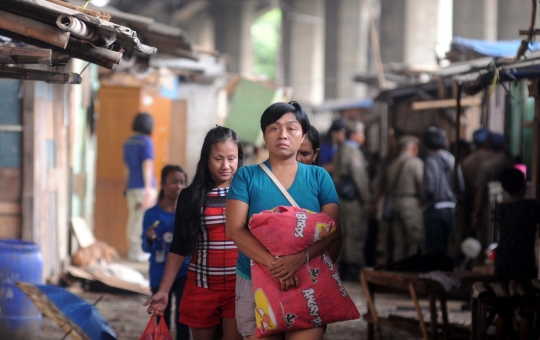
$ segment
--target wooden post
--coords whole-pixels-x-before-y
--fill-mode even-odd
[[[454,182],[457,187],[459,183],[459,172],[458,174],[459,166],[459,153],[460,151],[459,142],[461,135],[461,115],[462,107],[461,103],[462,85],[461,83],[457,83],[456,104],[456,119],[455,142],[455,146],[454,155],[455,159],[454,170]]]
[[[532,198],[537,200],[540,196],[539,179],[540,181],[540,163],[539,165],[540,157],[540,146],[539,148],[540,138],[539,134],[540,132],[540,84],[540,78],[534,78],[528,88],[529,95],[535,98],[535,106],[534,117],[532,123],[533,136],[532,151],[532,167],[531,171],[532,187]]]
[[[436,339],[437,335],[438,323],[438,317],[436,301],[436,296],[434,292],[433,291],[429,291],[428,295],[429,299],[430,311],[431,333],[432,339]]]
[[[378,325],[379,321],[378,316],[373,300],[373,294],[370,289],[369,285],[365,278],[363,270],[360,275],[360,279],[364,292],[365,297],[367,301],[368,307],[368,311],[371,316],[372,320],[368,320],[368,340],[374,340],[374,325]]]
[[[414,284],[412,281],[409,285],[409,290],[410,294],[415,306],[419,323],[420,328],[422,333],[425,340],[429,340],[428,334],[425,325],[421,308],[414,288]]]
[[[34,189],[38,179],[34,158],[36,138],[36,125],[34,111],[35,106],[34,99],[34,82],[24,81],[23,85],[23,173],[22,184],[23,182],[22,204],[22,240],[36,242],[36,222],[35,224],[36,214],[35,212],[36,208],[35,199],[36,197]]]

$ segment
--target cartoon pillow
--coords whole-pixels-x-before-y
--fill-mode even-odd
[[[255,336],[262,337],[291,330],[317,327],[327,324],[340,321],[358,319],[360,315],[356,307],[346,291],[330,257],[326,253],[313,259],[296,272],[300,280],[300,287],[291,289],[285,292],[281,292],[279,280],[273,278],[266,267],[252,261],[251,274],[256,306],[255,313],[257,327]],[[325,213],[315,213],[301,208],[279,206],[273,209],[253,215],[249,223],[249,227],[253,235],[275,256],[291,255],[302,251],[332,233],[336,230],[335,221]]]

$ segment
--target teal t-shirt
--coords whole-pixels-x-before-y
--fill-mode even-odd
[[[289,206],[291,205],[283,194],[275,184],[262,169],[259,165],[249,165],[238,169],[234,176],[227,197],[227,201],[232,199],[242,201],[249,205],[247,221],[249,221],[252,215],[267,210],[280,206]],[[322,206],[333,203],[339,204],[338,198],[333,181],[327,171],[320,167],[298,163],[298,170],[292,185],[287,191],[293,198],[300,207],[316,212],[320,212]],[[251,280],[251,274],[250,259],[240,251],[236,269],[237,274],[246,279]],[[265,164],[271,169],[268,159]]]

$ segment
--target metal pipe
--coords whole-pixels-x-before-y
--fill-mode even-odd
[[[4,11],[0,11],[0,28],[12,32],[28,37],[39,40],[60,48],[65,49],[67,45],[70,33],[40,22],[24,17]]]
[[[98,30],[85,24],[84,22],[76,18],[70,16],[64,15],[60,15],[56,21],[57,26],[64,31],[69,32],[74,36],[88,41],[95,42],[100,39],[100,35]]]

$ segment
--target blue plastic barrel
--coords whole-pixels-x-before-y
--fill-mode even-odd
[[[0,333],[2,339],[16,340],[23,339],[36,339],[41,326],[41,314],[30,299],[16,286],[16,281],[21,281],[38,284],[42,282],[43,262],[39,246],[36,244],[19,240],[0,240]]]

